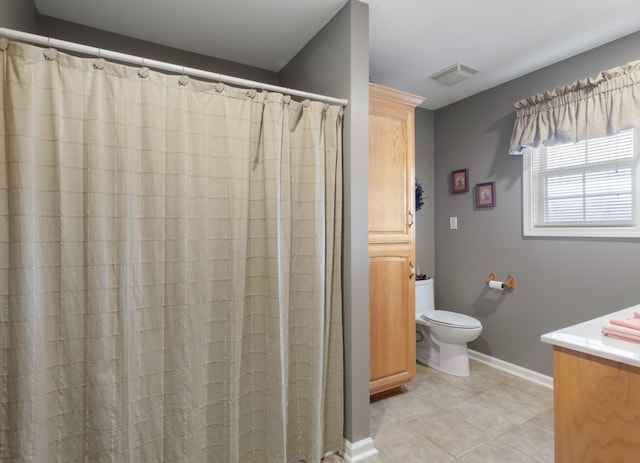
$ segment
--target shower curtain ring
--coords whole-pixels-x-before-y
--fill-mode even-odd
[[[179,85],[184,86],[188,85],[189,79],[185,72],[185,68],[186,67],[182,66],[182,74],[179,79],[178,81]]]

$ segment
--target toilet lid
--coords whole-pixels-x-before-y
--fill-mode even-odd
[[[436,310],[426,314],[422,314],[421,317],[426,320],[438,324],[458,327],[463,328],[478,328],[482,326],[480,322],[473,317],[462,314],[443,310]]]

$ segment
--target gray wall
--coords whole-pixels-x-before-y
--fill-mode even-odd
[[[416,212],[416,227],[415,231],[416,253],[416,264],[421,273],[433,276],[435,272],[435,234],[434,219],[435,215],[434,186],[434,112],[426,109],[416,108],[415,115],[415,175],[424,189],[423,198],[424,204],[420,210]]]
[[[37,32],[38,14],[33,0],[0,0],[0,12],[2,12],[0,18],[0,27],[4,27],[21,31],[33,33]]]
[[[46,16],[40,15],[38,23],[38,34],[55,38],[125,53],[175,64],[261,82],[274,84],[278,84],[277,73],[258,68],[165,46],[69,22]]]
[[[283,70],[280,75],[282,84],[289,87],[302,87],[306,90],[348,99],[349,103],[344,116],[344,227],[343,299],[345,356],[345,436],[352,444],[369,437],[369,332],[368,275],[368,210],[366,206],[368,199],[368,22],[368,5],[352,0],[327,24]]]
[[[0,0],[0,26],[21,31],[97,47],[180,65],[267,83],[278,84],[278,74],[273,72],[229,61],[177,49],[73,23],[42,15],[38,13],[33,0]]]
[[[640,32],[618,40],[435,111],[435,217],[436,265],[435,286],[437,307],[470,314],[481,320],[484,328],[481,337],[469,345],[472,349],[544,374],[552,375],[551,347],[540,342],[540,334],[640,303],[640,241],[620,239],[588,239],[526,238],[522,236],[522,158],[506,154],[515,118],[513,103],[534,94],[640,58]],[[449,194],[449,175],[451,170],[469,168],[471,187],[479,182],[496,181],[497,201],[494,209],[475,209],[473,193]],[[485,280],[493,270],[502,281],[511,273],[516,277],[516,290],[510,293],[486,289]],[[459,230],[448,230],[449,216],[458,216]]]

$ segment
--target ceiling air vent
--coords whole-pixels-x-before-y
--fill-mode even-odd
[[[468,66],[457,63],[429,76],[429,79],[444,85],[451,86],[463,81],[476,74],[479,71]]]

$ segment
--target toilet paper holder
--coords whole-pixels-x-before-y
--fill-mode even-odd
[[[485,282],[488,286],[491,281],[495,281],[497,283],[501,283],[502,289],[506,289],[513,290],[515,289],[515,279],[513,275],[508,275],[507,279],[503,282],[498,282],[496,279],[496,274],[493,272],[491,272],[488,278]]]

